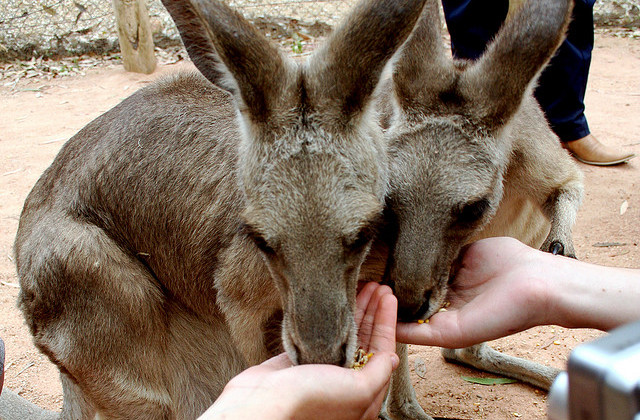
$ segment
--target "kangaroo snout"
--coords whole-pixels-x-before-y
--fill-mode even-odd
[[[348,367],[351,362],[351,358],[346,355],[353,353],[348,351],[351,347],[348,338],[341,341],[329,343],[317,343],[313,345],[309,345],[305,343],[298,342],[292,338],[293,355],[290,356],[296,364],[330,364],[338,366]]]
[[[330,329],[316,328],[310,323],[295,327],[285,329],[283,340],[288,354],[294,364],[329,364],[346,367],[350,366],[357,347],[356,329],[352,321],[346,325],[336,325]]]
[[[433,305],[431,303],[432,289],[426,291],[421,295],[419,294],[414,298],[399,300],[398,309],[398,319],[403,322],[411,322],[428,318],[432,313],[434,309]]]
[[[357,330],[355,322],[355,294],[348,297],[346,291],[337,292],[327,290],[309,294],[305,294],[301,290],[290,295],[291,301],[285,308],[282,329],[283,346],[294,364],[329,364],[348,367],[357,348]]]
[[[439,310],[444,303],[448,288],[447,278],[443,274],[443,267],[447,264],[434,260],[425,255],[423,259],[405,258],[408,254],[403,248],[397,247],[392,267],[386,275],[384,283],[390,286],[398,301],[398,320],[402,322],[412,322],[427,319]]]

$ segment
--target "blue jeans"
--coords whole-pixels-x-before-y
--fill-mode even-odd
[[[596,0],[576,0],[566,39],[541,75],[534,94],[544,111],[553,130],[563,142],[580,139],[590,133],[584,111],[584,101],[594,41],[593,6]],[[508,11],[508,0],[443,0],[443,7],[452,42],[452,52],[457,58],[476,59],[481,56],[487,44],[495,35],[503,23]]]

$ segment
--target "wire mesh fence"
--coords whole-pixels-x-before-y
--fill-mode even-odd
[[[115,18],[111,1],[107,0],[0,0],[0,62],[12,59],[28,59],[41,56],[66,56],[90,53],[102,54],[119,50]],[[350,7],[354,0],[271,0],[228,0],[229,4],[237,9],[246,17],[252,20],[268,34],[281,35],[280,32],[291,32],[299,27],[305,27],[314,35],[324,35],[337,22],[345,11]],[[148,0],[148,8],[154,33],[154,41],[156,45],[162,47],[179,44],[179,36],[171,19],[159,0]]]
[[[43,56],[72,56],[90,53],[103,54],[119,50],[113,6],[110,0],[0,0],[0,62],[15,59],[27,59]],[[327,33],[356,0],[228,0],[229,4],[235,7],[270,35],[278,37],[296,37],[301,27],[310,36],[321,36]],[[640,24],[640,0],[599,0],[596,4],[596,22],[600,25],[616,25],[637,29]],[[154,32],[154,43],[161,47],[180,44],[178,34],[168,14],[159,0],[147,0],[148,7]]]

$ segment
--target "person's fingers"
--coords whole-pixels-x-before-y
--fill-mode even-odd
[[[517,304],[517,297],[508,297],[491,295],[483,298],[474,299],[462,308],[437,313],[430,318],[428,323],[421,324],[413,323],[400,323],[397,327],[396,337],[398,341],[403,343],[454,348],[460,348],[492,340],[519,332],[536,325],[535,316],[530,314],[526,303]],[[499,302],[504,302],[501,306]]]
[[[381,320],[377,318],[382,297],[386,295],[392,295],[391,289],[387,286],[383,286],[377,285],[377,286],[372,295],[367,306],[359,327],[358,335],[359,343],[365,350],[369,351],[371,339],[375,328],[377,327],[376,323]]]
[[[470,246],[470,244],[466,244],[468,245],[463,246],[459,252],[457,256],[452,263],[450,267],[449,277],[451,280],[455,279],[458,275],[459,271],[463,268],[463,261],[465,257]]]
[[[358,344],[366,350],[369,348],[369,344],[375,320],[375,314],[377,310],[381,295],[381,290],[379,285],[376,285],[369,298],[358,327]]]
[[[374,293],[380,285],[374,282],[368,282],[362,289],[358,294],[356,300],[356,308],[355,321],[357,326],[359,327],[361,323],[369,303]]]
[[[380,388],[384,386],[393,371],[395,370],[399,363],[399,358],[395,352],[382,351],[373,354],[367,364],[363,368],[361,372],[367,375],[368,381],[372,384],[376,384],[375,386]]]
[[[381,351],[394,352],[396,347],[397,308],[398,304],[396,297],[391,293],[391,289],[387,287],[387,290],[383,290],[377,306],[369,343],[368,350],[372,352],[377,352]]]

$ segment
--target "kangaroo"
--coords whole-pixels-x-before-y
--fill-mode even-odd
[[[399,319],[408,322],[429,318],[445,304],[451,267],[464,244],[489,236],[512,236],[542,250],[575,258],[571,232],[583,195],[582,174],[550,128],[532,93],[538,75],[562,41],[570,17],[571,5],[568,0],[532,0],[523,5],[503,27],[481,58],[474,62],[451,60],[444,51],[438,1],[429,0],[415,29],[398,54],[390,82],[380,96],[381,119],[388,133],[390,180],[385,217],[389,224],[386,243],[390,248],[384,281],[391,285],[399,302]],[[445,358],[513,377],[547,389],[556,375],[557,370],[498,353],[484,344],[466,349],[443,350]],[[406,349],[400,346],[398,351],[403,361],[394,375],[388,405],[393,412],[399,410],[411,418],[430,419],[417,404],[408,376]]]
[[[43,418],[82,419],[105,418],[194,419],[211,405],[230,378],[284,348],[294,363],[327,363],[349,367],[357,347],[354,314],[358,274],[382,217],[388,179],[386,143],[374,107],[374,95],[387,62],[409,35],[421,13],[424,0],[371,0],[360,2],[324,44],[306,63],[298,64],[284,56],[233,9],[215,0],[164,0],[199,74],[179,74],[144,88],[86,126],[66,143],[26,198],[14,247],[21,288],[19,303],[38,348],[59,367],[64,396],[62,413],[40,413]],[[21,400],[10,394],[3,410],[20,409]],[[37,418],[23,413],[16,418]]]

